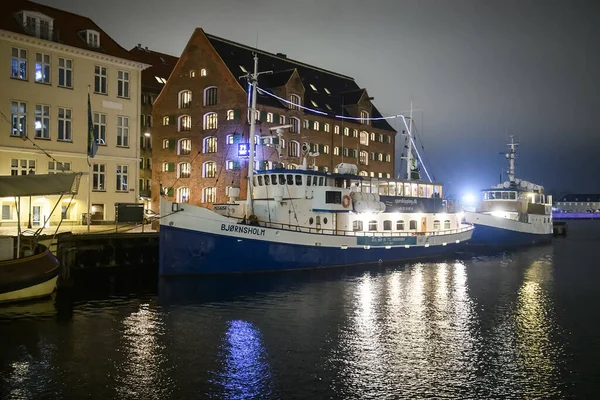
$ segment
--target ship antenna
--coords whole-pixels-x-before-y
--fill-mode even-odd
[[[516,147],[520,144],[514,141],[514,135],[510,135],[510,142],[506,145],[509,146],[509,151],[510,152],[506,153],[506,157],[509,161],[509,166],[508,175],[510,183],[515,181],[515,163]]]

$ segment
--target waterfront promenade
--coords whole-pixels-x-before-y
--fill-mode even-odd
[[[84,234],[88,233],[86,225],[63,223],[58,230],[58,233],[70,232],[74,234]],[[115,225],[91,225],[89,234],[111,233],[115,233]],[[142,225],[120,224],[118,227],[118,233],[142,233]],[[6,236],[17,235],[17,226],[0,226],[0,236]],[[51,226],[42,230],[42,235],[52,235],[56,230],[56,226]],[[157,232],[152,229],[152,224],[145,224],[143,227],[143,233]],[[31,234],[39,228],[31,228],[21,227],[26,236],[29,232]]]

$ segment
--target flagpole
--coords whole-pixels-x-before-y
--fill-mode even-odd
[[[89,156],[89,137],[88,139],[88,149],[87,153],[88,153],[87,159],[88,167],[88,188],[87,211],[87,216],[86,220],[87,226],[87,232],[90,233],[91,213],[91,205],[92,183],[92,171],[91,162]],[[88,84],[88,108],[89,108],[90,86]],[[88,137],[89,135],[89,120],[88,122]],[[88,120],[89,118],[89,110],[88,111]]]

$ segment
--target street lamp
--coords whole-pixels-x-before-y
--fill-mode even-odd
[[[29,214],[28,225],[28,229],[31,229],[32,227],[32,221],[31,217],[32,211],[32,199],[30,195],[29,198]],[[32,169],[30,169],[28,173],[28,175],[35,175],[35,171]]]

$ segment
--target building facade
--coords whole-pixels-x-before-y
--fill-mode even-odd
[[[91,175],[81,180],[79,192],[72,201],[65,198],[51,215],[56,196],[33,198],[30,204],[22,204],[22,209],[28,209],[32,226],[52,225],[63,217],[67,222],[82,223],[82,214],[88,211],[88,189],[91,184],[92,221],[115,221],[115,203],[133,203],[138,201],[139,149],[140,124],[139,126],[141,71],[148,66],[133,58],[89,18],[31,2],[18,0],[3,5],[3,14],[0,18],[0,147],[0,174],[7,175],[85,172],[91,171]],[[96,156],[88,163],[88,92],[90,97],[94,128],[98,149]],[[14,199],[0,199],[2,206],[2,225],[17,223]]]
[[[153,109],[153,167],[152,194],[153,204],[157,206],[160,193],[177,202],[187,202],[208,207],[227,200],[228,187],[239,187],[244,199],[247,188],[247,160],[242,147],[248,142],[249,130],[248,84],[244,76],[253,69],[253,51],[259,55],[259,71],[274,71],[259,78],[259,87],[265,90],[257,96],[256,131],[256,169],[270,169],[280,162],[291,169],[301,165],[304,154],[308,154],[308,164],[322,171],[332,171],[341,162],[356,164],[361,175],[377,178],[392,178],[394,173],[394,160],[395,130],[384,120],[370,121],[371,117],[382,117],[365,89],[359,87],[352,78],[289,59],[283,53],[272,54],[207,34],[198,27],[191,37],[168,81],[155,102]],[[276,146],[279,142],[271,128],[288,124],[281,140],[281,160]],[[334,115],[343,115],[349,119],[334,118]]]
[[[565,194],[556,201],[554,205],[563,212],[584,213],[589,212],[593,213],[600,212],[600,194]]]
[[[140,200],[145,204],[145,208],[152,209],[151,197],[152,179],[152,130],[155,122],[152,115],[153,103],[160,93],[166,83],[179,58],[173,56],[151,50],[139,44],[130,51],[131,55],[136,59],[151,66],[142,72],[141,91],[141,112],[140,119],[141,133],[139,141],[140,145],[140,158],[139,162],[140,174],[138,186],[139,190]]]

